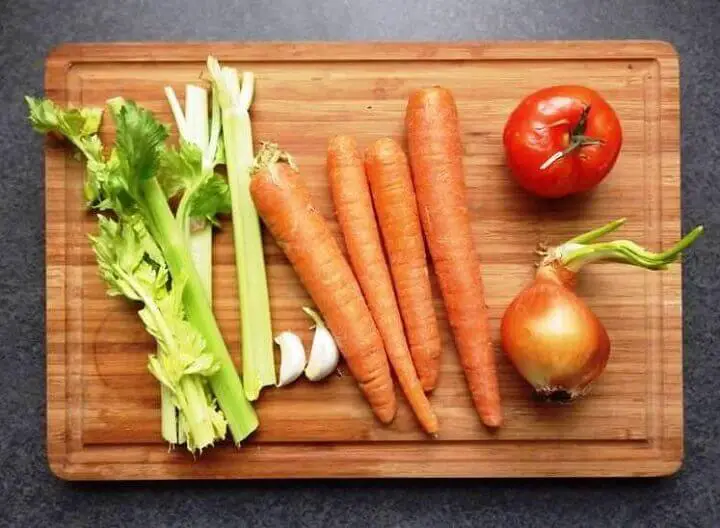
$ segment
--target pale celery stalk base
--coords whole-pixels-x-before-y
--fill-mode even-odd
[[[250,172],[254,161],[251,125],[248,110],[252,98],[253,78],[251,74],[243,74],[243,86],[241,91],[237,71],[231,68],[220,68],[216,60],[211,57],[207,61],[222,110],[223,133],[227,169],[232,202],[233,236],[236,260],[241,316],[243,386],[248,399],[252,401],[258,398],[261,388],[276,384],[271,323],[267,282],[259,218],[250,194]]]
[[[170,389],[163,384],[160,384],[161,388],[161,429],[163,439],[168,442],[172,446],[181,443],[178,434],[177,410],[173,402],[173,397]]]
[[[245,113],[223,118],[230,189],[232,201],[234,243],[237,262],[238,284],[240,296],[243,376],[243,384],[247,397],[252,401],[257,399],[262,388],[276,384],[267,283],[259,219],[250,195],[249,184],[253,157],[249,116]]]
[[[185,121],[186,127],[184,140],[193,143],[205,153],[209,140],[208,99],[207,90],[201,87],[187,84],[185,102]],[[194,219],[189,222],[194,226],[186,226],[191,254],[194,263],[207,292],[212,304],[212,226],[204,219]],[[213,170],[209,166],[207,170]]]
[[[194,230],[189,227],[189,233],[188,242],[192,260],[195,265],[207,294],[210,301],[212,304],[212,257],[213,239],[212,226],[206,222],[203,228]]]

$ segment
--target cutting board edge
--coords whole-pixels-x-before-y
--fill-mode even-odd
[[[75,462],[57,459],[50,460],[50,470],[59,479],[71,481],[98,480],[255,480],[324,478],[361,479],[404,478],[433,479],[450,478],[562,478],[575,477],[579,478],[670,477],[682,469],[682,458],[677,458],[675,452],[665,452],[648,444],[638,449],[646,450],[647,458],[617,458],[591,460],[563,459],[555,449],[553,458],[546,458],[541,448],[533,459],[514,460],[505,466],[488,460],[422,462],[412,459],[393,462],[386,466],[376,459],[368,462],[368,467],[353,466],[331,456],[332,450],[316,446],[287,446],[291,449],[298,449],[297,456],[284,459],[282,468],[273,460],[246,459],[247,469],[240,473],[224,470],[217,463],[217,458],[212,462],[213,466],[209,471],[201,462],[188,466],[175,463],[155,464],[148,462]],[[311,453],[311,462],[300,472],[295,467],[303,465],[304,455]],[[607,444],[596,446],[612,454],[613,448]],[[373,449],[369,446],[361,453],[368,457]],[[423,445],[423,450],[430,454],[433,450]],[[523,468],[518,472],[518,464]],[[618,450],[625,449],[617,445]]]
[[[651,39],[632,39],[627,40],[528,40],[486,41],[322,41],[212,41],[175,42],[157,41],[135,42],[64,42],[51,49],[46,56],[46,86],[54,84],[72,64],[102,61],[109,59],[119,62],[184,62],[192,60],[204,61],[210,53],[222,61],[225,56],[236,60],[237,50],[242,47],[244,60],[268,60],[268,53],[282,53],[282,62],[310,60],[347,60],[351,58],[372,61],[405,60],[506,60],[510,54],[519,55],[528,50],[532,50],[534,59],[556,58],[597,59],[597,46],[611,46],[602,57],[606,59],[679,59],[679,52],[670,41]],[[367,56],[380,52],[384,55]]]

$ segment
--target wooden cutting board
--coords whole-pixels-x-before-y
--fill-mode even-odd
[[[678,58],[671,46],[656,42],[500,42],[466,43],[70,44],[54,50],[47,59],[46,94],[61,103],[98,106],[117,94],[151,108],[165,123],[173,122],[162,89],[170,83],[182,95],[185,83],[200,82],[207,54],[257,75],[256,98],[252,108],[255,141],[272,140],[294,154],[318,207],[338,234],[324,169],[327,138],[334,134],[354,134],[362,146],[386,134],[403,141],[403,118],[407,95],[415,88],[438,83],[451,88],[457,99],[463,134],[467,187],[476,242],[481,258],[495,341],[503,308],[532,276],[537,241],[559,242],[620,216],[629,218],[620,235],[656,249],[669,247],[680,235],[679,117]],[[87,240],[97,223],[82,207],[82,166],[55,143],[46,145],[48,452],[51,471],[66,479],[143,479],[328,477],[648,476],[670,474],[679,468],[683,454],[681,272],[679,264],[660,274],[612,264],[597,264],[584,271],[578,289],[606,325],[613,344],[612,358],[589,398],[563,408],[534,402],[530,391],[497,348],[506,425],[494,434],[482,427],[472,407],[437,290],[436,305],[444,344],[441,379],[432,401],[441,422],[441,434],[434,440],[423,435],[404,401],[392,426],[376,423],[350,376],[334,377],[319,385],[301,381],[289,388],[264,390],[256,406],[262,426],[239,451],[230,445],[217,446],[195,460],[181,448],[171,452],[160,439],[159,387],[145,367],[154,346],[128,302],[107,297]],[[536,200],[515,187],[504,165],[501,136],[506,117],[522,97],[543,86],[568,83],[585,84],[600,91],[615,108],[623,124],[624,146],[616,167],[603,184],[586,196],[556,201]],[[310,302],[291,267],[269,236],[265,241],[274,330],[298,332],[308,344],[312,334],[300,307]],[[217,236],[214,251],[215,311],[231,352],[238,359],[239,325],[230,220]],[[113,137],[109,126],[102,126],[104,141]]]

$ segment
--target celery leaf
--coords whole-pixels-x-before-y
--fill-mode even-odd
[[[102,110],[97,108],[70,108],[64,109],[49,99],[38,99],[26,95],[25,99],[30,111],[30,121],[33,129],[41,133],[55,133],[60,134],[76,144],[80,140],[97,134],[101,122]]]
[[[126,101],[121,98],[115,98],[107,102],[116,127],[116,149],[120,170],[116,172],[117,177],[123,180],[124,186],[134,199],[141,203],[140,184],[144,181],[154,177],[159,166],[162,153],[164,149],[164,142],[168,136],[168,128],[157,120],[150,111],[139,106],[133,101]]]
[[[169,149],[164,151],[158,178],[165,192],[169,197],[181,193],[182,197],[177,214],[179,224],[183,225],[190,218],[204,218],[215,224],[217,214],[229,213],[231,209],[230,191],[226,180],[204,164],[202,151],[192,143],[185,141],[181,141],[178,149]]]

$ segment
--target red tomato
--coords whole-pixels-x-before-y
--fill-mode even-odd
[[[555,86],[540,90],[526,97],[512,113],[506,124],[503,138],[507,161],[512,173],[522,187],[540,196],[555,198],[589,190],[605,178],[614,165],[621,149],[622,135],[620,123],[614,110],[596,91],[580,86]]]

